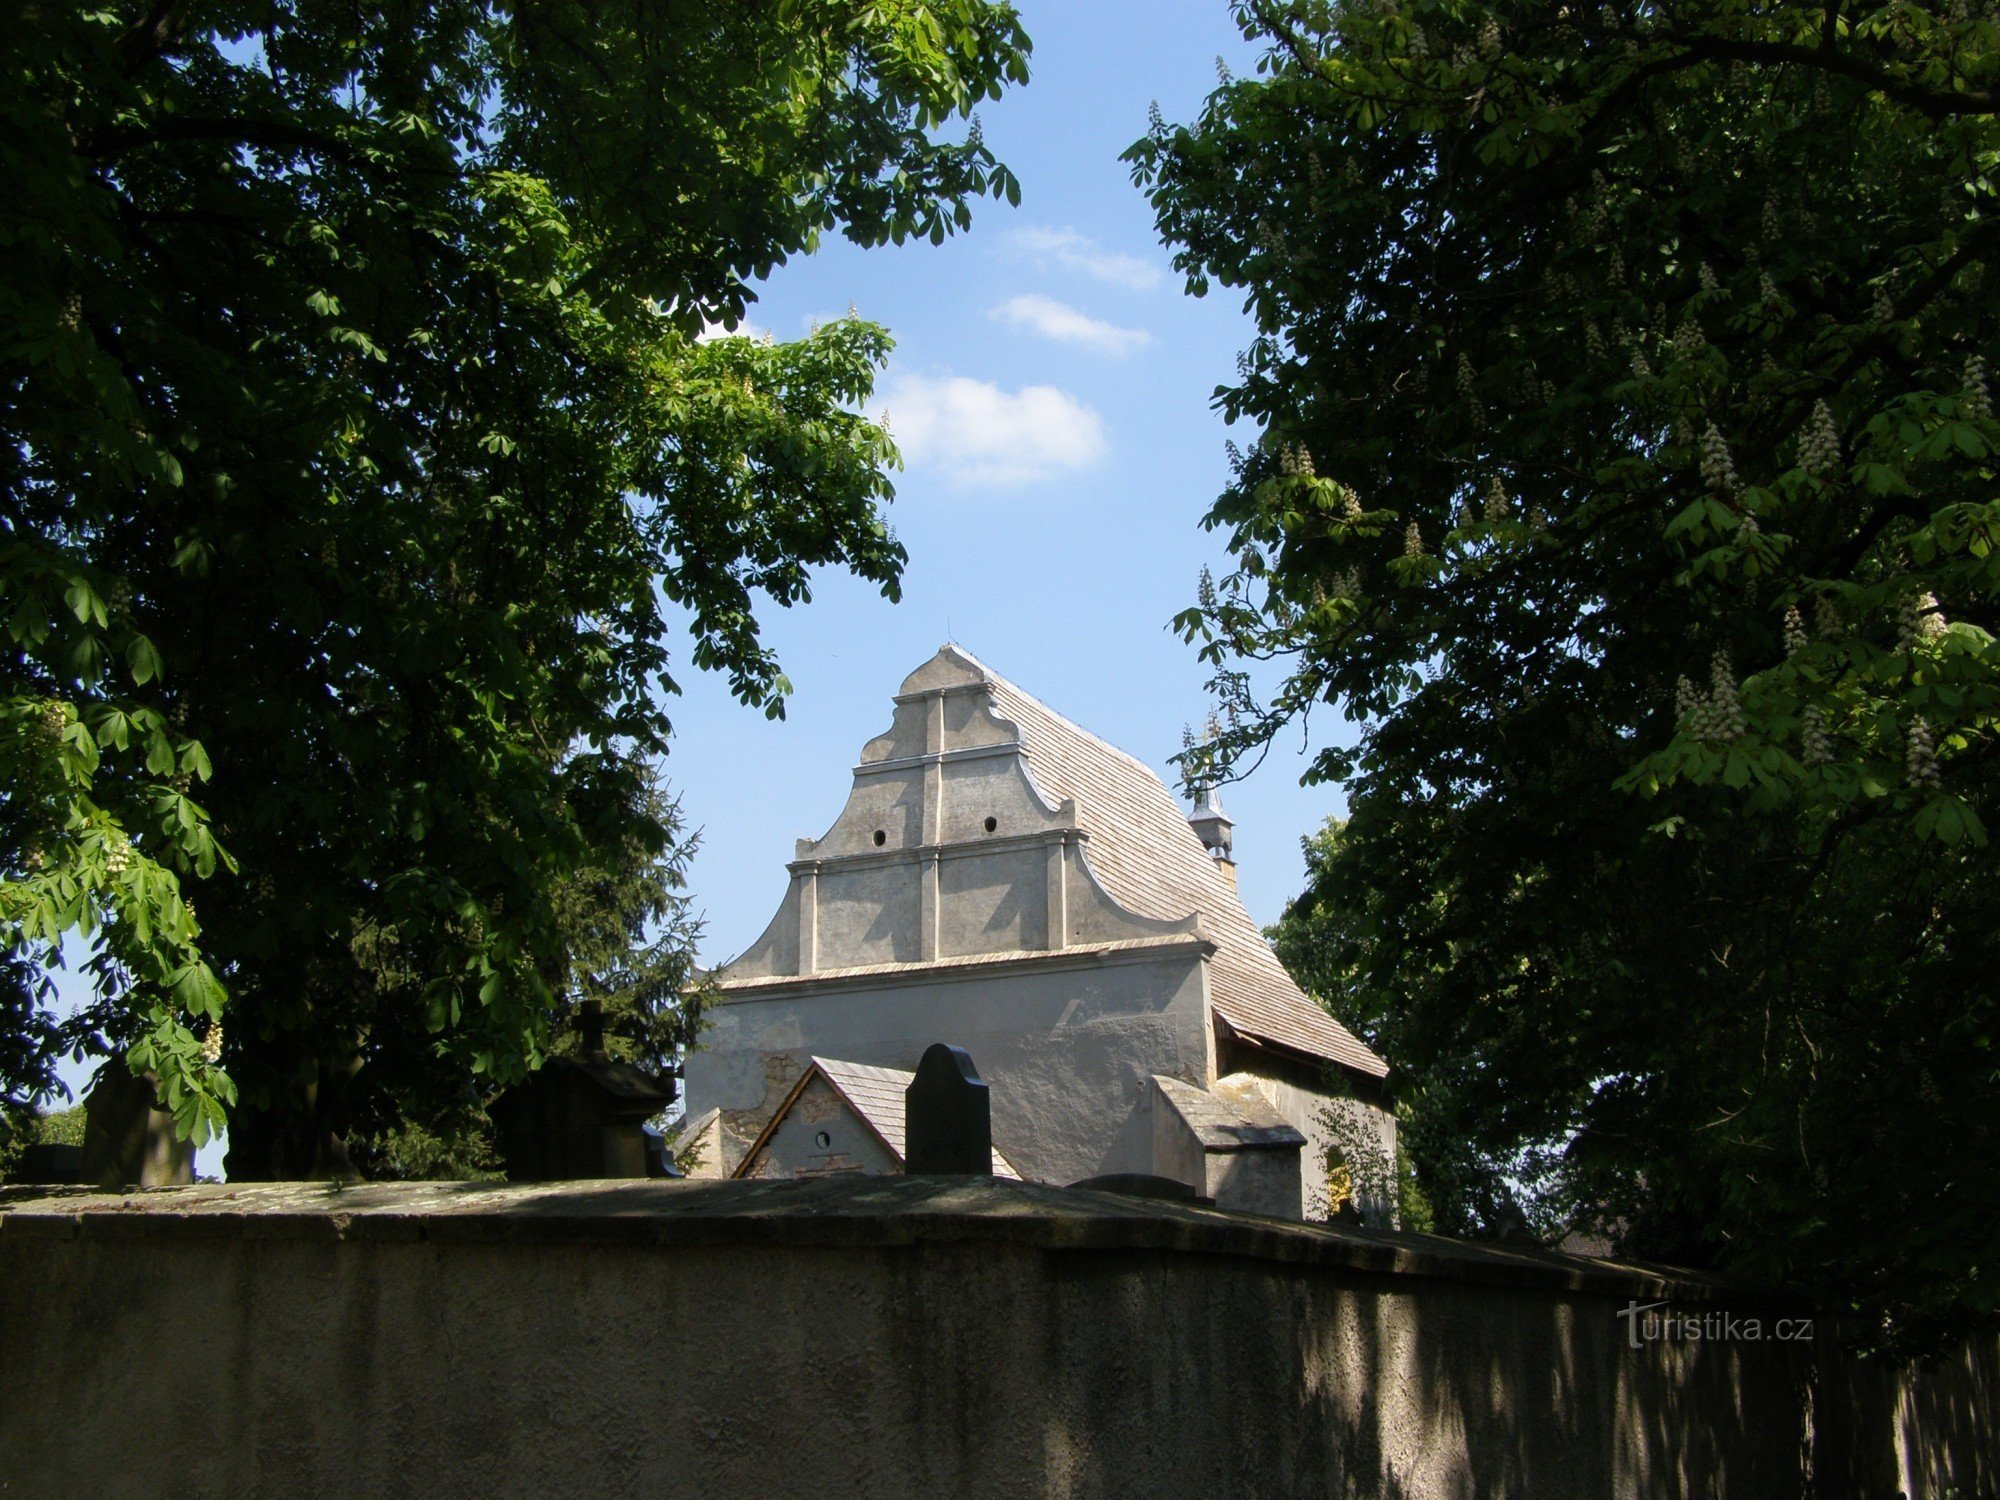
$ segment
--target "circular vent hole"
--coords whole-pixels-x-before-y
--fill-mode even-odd
[[[815,1135],[815,1145],[823,1151],[831,1147],[831,1138],[829,1132],[821,1131]]]
[[[984,827],[986,832],[991,833],[995,831],[997,827],[997,819],[991,815],[984,819]]]
[[[878,829],[873,833],[873,842],[878,847],[883,846],[886,842],[886,834],[884,830]]]

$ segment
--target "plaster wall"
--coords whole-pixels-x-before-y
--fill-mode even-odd
[[[1825,1493],[1834,1495],[1934,1497],[1959,1500],[2000,1494],[2000,1339],[1973,1337],[1921,1360],[1855,1359],[1847,1351],[1863,1331],[1828,1319],[1816,1344],[1823,1405],[1830,1415],[1814,1458]]]
[[[1337,1496],[1353,1500],[1464,1500],[1468,1497],[1776,1497],[1808,1494],[1814,1426],[1875,1457],[1899,1439],[1878,1399],[1815,1373],[1812,1344],[1739,1339],[1628,1344],[1619,1310],[1634,1298],[1769,1319],[1801,1312],[1797,1303],[1559,1257],[1483,1250],[1420,1237],[1276,1226],[1209,1211],[1013,1184],[843,1178],[810,1182],[349,1188],[173,1189],[140,1198],[29,1202],[0,1192],[0,1485],[53,1500],[268,1495]],[[1950,1367],[1930,1381],[1913,1500],[1935,1500],[1992,1474],[1993,1436],[1977,1388]]]
[[[1130,911],[1109,895],[1090,868],[1088,842],[1073,801],[1053,802],[1036,786],[1017,727],[994,714],[986,681],[943,652],[906,681],[889,731],[864,746],[847,802],[825,835],[798,841],[786,895],[763,935],[722,971],[725,981],[820,973],[890,963],[917,963],[956,956],[1036,951],[1194,931],[1193,909],[1147,915]]]
[[[902,1163],[820,1073],[807,1084],[797,1101],[752,1160],[745,1175],[754,1179],[805,1177],[849,1173],[879,1176],[900,1174]]]
[[[1144,1102],[1151,1118],[1152,1162],[1148,1170],[1153,1174],[1182,1182],[1199,1194],[1209,1196],[1206,1155],[1202,1141],[1182,1118],[1165,1103],[1156,1087],[1147,1091]]]
[[[1151,1121],[1142,1107],[1151,1074],[1202,1081],[1207,1047],[1200,957],[1185,954],[1167,960],[1063,963],[870,987],[846,983],[730,1000],[709,1012],[709,1027],[685,1068],[689,1114],[720,1107],[725,1148],[721,1171],[732,1169],[815,1055],[912,1070],[929,1044],[944,1040],[967,1049],[991,1089],[994,1143],[1024,1176],[1061,1184],[1104,1173],[1152,1171]]]
[[[826,835],[814,842],[810,852],[817,857],[873,854],[877,848],[911,849],[923,842],[924,778],[921,770],[909,769],[898,772],[884,772],[856,778],[843,813]],[[885,846],[874,845],[873,832],[884,832]]]
[[[939,947],[942,957],[1048,948],[1048,916],[1046,896],[1047,857],[1040,848],[1011,850],[982,858],[947,858],[940,860],[938,873],[941,909]]]
[[[1236,1130],[1213,1131],[1208,1139],[1174,1104],[1157,1078],[1145,1099],[1152,1118],[1153,1174],[1183,1182],[1224,1210],[1294,1220],[1301,1216],[1301,1146],[1295,1134],[1280,1142],[1255,1128],[1265,1121],[1236,1120]],[[1216,1117],[1228,1118],[1233,1100],[1216,1099]]]
[[[1219,1209],[1292,1220],[1298,1216],[1301,1199],[1299,1150],[1252,1149],[1230,1152],[1208,1151],[1205,1158],[1206,1177],[1205,1196],[1211,1198]]]
[[[1368,1223],[1393,1226],[1396,1216],[1395,1171],[1397,1139],[1395,1115],[1376,1089],[1363,1095],[1349,1076],[1329,1065],[1318,1066],[1233,1042],[1218,1049],[1217,1072],[1253,1078],[1259,1092],[1308,1140],[1301,1153],[1302,1214],[1313,1222],[1327,1218],[1326,1166],[1331,1152],[1350,1165],[1358,1203]]]
[[[913,861],[894,861],[829,871],[817,878],[817,941],[820,951],[840,953],[843,967],[916,961],[920,958],[919,927],[921,908],[918,878]]]

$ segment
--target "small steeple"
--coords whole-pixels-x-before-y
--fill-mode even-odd
[[[1232,854],[1233,822],[1222,809],[1214,786],[1205,786],[1199,789],[1195,811],[1189,816],[1189,823],[1219,867],[1228,875],[1233,883],[1235,870]]]

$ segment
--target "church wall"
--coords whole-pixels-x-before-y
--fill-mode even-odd
[[[1224,1210],[1297,1220],[1301,1201],[1300,1147],[1251,1147],[1220,1151],[1207,1145],[1156,1087],[1148,1092],[1147,1105],[1151,1118],[1152,1174],[1183,1182]]]
[[[1042,949],[1048,945],[1048,915],[1046,895],[1047,854],[1037,847],[939,861],[941,957]]]
[[[763,975],[797,973],[800,964],[799,941],[799,882],[791,881],[777,911],[763,933],[735,962],[734,969],[745,973]]]
[[[1027,1178],[1063,1183],[1108,1172],[1151,1171],[1151,1124],[1143,1106],[1150,1077],[1156,1072],[1201,1082],[1207,1056],[1200,957],[1183,953],[1170,959],[1011,968],[994,974],[954,972],[925,982],[790,987],[767,998],[732,1000],[712,1008],[701,1048],[688,1059],[686,1083],[689,1113],[721,1107],[732,1167],[815,1055],[912,1070],[929,1044],[945,1040],[968,1050],[991,1089],[994,1143]]]
[[[1396,1186],[1396,1166],[1399,1147],[1394,1109],[1357,1095],[1337,1096],[1327,1102],[1321,1118],[1327,1123],[1326,1144],[1339,1147],[1352,1170],[1357,1204],[1366,1222],[1383,1227],[1400,1227],[1400,1209]]]
[[[1162,1099],[1157,1087],[1148,1091],[1147,1106],[1151,1119],[1151,1142],[1152,1160],[1148,1172],[1184,1183],[1200,1194],[1208,1195],[1206,1156],[1202,1142],[1182,1118]]]
[[[843,812],[826,834],[811,845],[813,857],[824,858],[848,855],[871,855],[880,847],[898,850],[913,849],[923,841],[923,811],[924,779],[919,769],[857,777]],[[875,845],[874,834],[879,831],[884,835],[885,845]]]
[[[1014,756],[992,756],[960,761],[946,761],[942,766],[941,843],[978,845],[982,840],[1044,831],[1054,821],[1033,802],[1021,780],[1020,763]],[[996,823],[991,831],[983,826],[989,817]]]
[[[975,747],[1004,741],[1005,736],[984,692],[947,693],[943,699],[941,715],[943,727],[942,748],[947,750]]]
[[[1286,1150],[1254,1149],[1231,1152],[1207,1151],[1205,1196],[1212,1198],[1219,1209],[1283,1219],[1296,1218],[1301,1200],[1299,1149]]]
[[[891,727],[886,733],[871,740],[864,746],[860,759],[864,763],[904,758],[924,753],[927,747],[927,726],[930,709],[927,702],[919,698],[895,704]]]
[[[843,965],[856,966],[895,962],[913,962],[919,959],[921,895],[914,865],[906,859],[846,867],[821,873],[816,882],[818,947],[821,953],[839,953]]]

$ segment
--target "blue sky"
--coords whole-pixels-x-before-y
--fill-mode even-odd
[[[1250,334],[1236,295],[1188,298],[1119,154],[1143,132],[1154,99],[1170,120],[1191,120],[1216,80],[1216,57],[1247,74],[1256,61],[1221,0],[1023,4],[1034,47],[1033,82],[980,112],[988,143],[1022,180],[1021,206],[982,205],[969,232],[945,244],[859,250],[841,241],[774,274],[749,317],[756,328],[787,339],[851,306],[893,331],[898,344],[879,396],[906,461],[889,518],[911,554],[899,605],[833,573],[821,576],[811,605],[767,614],[768,632],[796,689],[786,721],[774,724],[732,702],[722,682],[686,674],[668,774],[701,841],[690,886],[708,921],[703,961],[722,962],[751,943],[779,903],[795,838],[822,834],[843,805],[860,746],[885,727],[900,679],[950,639],[1051,706],[1166,773],[1184,726],[1205,720],[1204,668],[1166,626],[1192,600],[1199,567],[1223,564],[1221,541],[1198,522],[1226,479],[1225,427],[1210,401]],[[1296,737],[1223,801],[1236,821],[1241,890],[1253,918],[1273,921],[1303,881],[1299,840],[1340,805],[1334,788],[1301,789]]]

